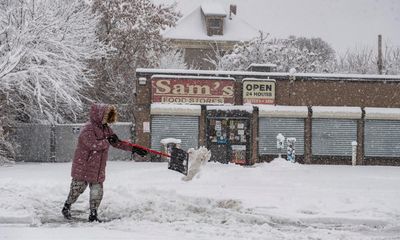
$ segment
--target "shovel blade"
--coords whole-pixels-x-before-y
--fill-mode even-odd
[[[189,156],[187,152],[181,149],[176,148],[172,148],[171,157],[168,165],[168,169],[176,171],[181,173],[185,175],[187,175],[188,169],[188,156]]]

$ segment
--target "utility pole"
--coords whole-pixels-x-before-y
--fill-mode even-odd
[[[378,73],[381,74],[382,74],[383,67],[382,52],[382,35],[378,35],[378,58],[377,62],[378,68]]]

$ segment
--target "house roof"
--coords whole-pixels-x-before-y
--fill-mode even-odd
[[[222,6],[222,5],[216,2],[211,2],[209,1],[201,4],[201,9],[203,12],[205,16],[223,16],[223,17],[227,16],[227,14],[225,10]]]
[[[233,14],[232,19],[225,18],[224,23],[224,35],[218,35],[208,36],[207,33],[204,18],[202,15],[202,11],[204,11],[204,5],[198,7],[190,13],[182,18],[178,21],[176,26],[167,30],[162,34],[164,38],[168,39],[191,40],[221,41],[248,41],[258,35],[259,31],[238,16],[234,15]],[[216,8],[212,8],[212,5],[208,6],[208,4],[206,8],[207,13],[216,13],[224,10],[222,7],[220,9]]]

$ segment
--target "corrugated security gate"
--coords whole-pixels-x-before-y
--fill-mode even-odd
[[[389,157],[400,157],[400,121],[386,120],[365,120],[365,144],[364,142],[365,155],[366,157],[370,156]]]
[[[190,148],[194,148],[198,147],[199,129],[199,116],[177,116],[157,115],[153,115],[151,122],[151,148],[155,150],[162,150],[160,141],[165,138],[171,138],[182,139],[181,147],[183,150],[187,150]]]
[[[364,135],[365,133],[364,145],[365,157],[400,157],[400,109],[396,108],[391,109],[387,108],[365,108],[366,116],[365,125],[364,129],[365,129]]]
[[[352,156],[352,142],[357,140],[357,132],[358,120],[361,119],[362,113],[361,108],[357,107],[327,107],[317,106],[312,108],[313,115],[312,116],[312,155],[323,156]]]
[[[304,118],[269,118],[263,117],[259,119],[259,154],[276,155],[279,153],[277,148],[276,137],[280,132],[285,138],[291,137],[295,137],[296,141],[295,146],[296,154],[300,155],[304,154]]]
[[[276,136],[280,133],[286,138],[296,138],[295,149],[297,155],[304,155],[304,130],[305,120],[308,116],[308,108],[305,106],[293,106],[271,105],[259,105],[259,130],[258,134],[259,140],[259,144],[258,149],[259,155],[275,155],[279,154],[277,147],[277,141]],[[285,140],[283,153],[285,154],[287,145]]]
[[[313,119],[312,124],[312,151],[313,155],[319,155],[342,156],[352,156],[352,141],[357,141],[357,120],[349,119]]]

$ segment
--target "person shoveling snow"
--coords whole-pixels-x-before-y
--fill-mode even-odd
[[[188,171],[189,154],[182,149],[174,148],[170,155],[150,149],[125,141],[121,141],[108,125],[116,121],[117,112],[115,107],[111,105],[101,104],[92,104],[90,112],[90,120],[85,126],[80,133],[72,165],[71,174],[72,179],[70,187],[70,191],[61,212],[66,219],[71,220],[71,206],[85,190],[89,185],[90,191],[90,207],[89,222],[97,221],[101,222],[97,216],[97,210],[101,202],[103,195],[103,183],[105,180],[105,169],[108,156],[109,145],[111,145],[116,148],[138,154],[143,157],[149,153],[170,157],[169,169],[174,170],[186,175],[186,180],[190,180],[200,171],[200,167],[206,163],[210,158],[210,153],[206,148],[202,147],[197,150],[193,150],[192,164],[190,170]]]
[[[189,159],[190,165],[187,175],[182,178],[182,180],[187,181],[188,181],[192,180],[195,175],[199,174],[199,171],[200,173],[202,167],[210,160],[211,156],[211,151],[210,151],[206,148],[202,146],[198,149],[190,148],[188,151],[189,155]]]
[[[105,180],[105,170],[108,157],[108,152],[110,145],[116,148],[127,151],[131,151],[141,156],[145,156],[148,152],[145,150],[134,146],[123,144],[108,125],[116,121],[117,112],[115,107],[111,105],[101,104],[92,104],[90,111],[90,121],[84,127],[80,133],[72,165],[71,173],[72,179],[69,194],[65,202],[61,212],[66,219],[71,220],[71,205],[76,202],[79,196],[84,192],[88,185],[90,189],[90,214],[88,220],[91,222],[95,221],[100,222],[97,216],[97,210],[101,202],[103,195],[103,183]]]

